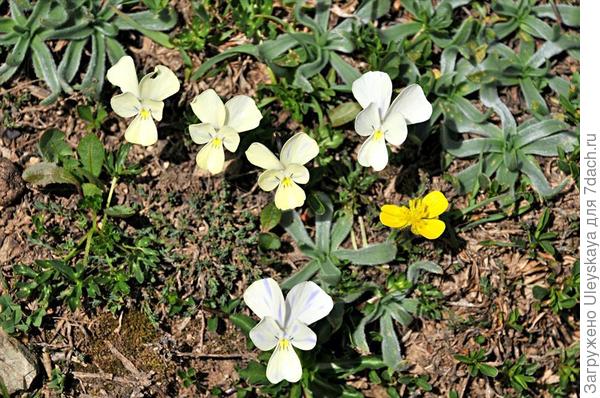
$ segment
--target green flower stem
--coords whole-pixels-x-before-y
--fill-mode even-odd
[[[110,206],[114,192],[118,179],[117,177],[113,177],[111,181],[111,185],[109,191],[106,204],[105,205],[105,209],[103,217],[101,223],[102,227],[105,223],[107,218],[107,214],[106,211]],[[102,228],[101,226],[100,229]]]

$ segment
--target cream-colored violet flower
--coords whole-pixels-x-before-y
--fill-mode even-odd
[[[302,373],[302,368],[300,360],[293,347],[306,351],[314,348],[317,341],[317,335],[307,326],[327,316],[333,308],[333,299],[312,281],[304,282],[292,287],[284,301],[282,292],[277,283],[271,278],[266,278],[252,283],[243,296],[245,303],[261,320],[250,332],[250,337],[255,346],[264,352],[274,349],[268,363],[266,373],[267,379],[272,383],[278,383],[284,379],[292,383],[300,380]]]
[[[308,170],[304,165],[317,156],[319,152],[319,147],[316,141],[304,133],[297,133],[283,145],[279,160],[267,147],[259,143],[252,143],[246,152],[247,158],[252,164],[266,170],[259,176],[258,185],[267,192],[277,189],[275,196],[275,206],[282,210],[287,210],[302,206],[306,198],[305,192],[298,184],[305,184],[309,181],[310,175]]]
[[[134,117],[125,133],[125,140],[131,143],[147,146],[155,144],[158,139],[158,133],[154,120],[161,121],[165,99],[179,91],[180,84],[175,74],[168,68],[162,65],[156,66],[153,72],[147,74],[138,82],[137,76],[133,60],[130,56],[124,56],[107,71],[107,80],[120,88],[123,93],[111,98],[111,107],[119,116],[127,118]]]
[[[382,170],[388,164],[388,155],[386,143],[399,147],[407,138],[407,125],[426,121],[430,118],[432,111],[432,106],[427,100],[421,87],[415,83],[403,89],[390,106],[392,94],[392,81],[387,73],[375,71],[366,73],[352,83],[352,93],[363,109],[357,116],[355,120],[355,130],[359,135],[368,137],[359,149],[358,162],[365,167],[371,167],[376,171]]]
[[[197,96],[191,103],[192,110],[202,123],[190,125],[189,129],[192,140],[197,144],[205,145],[197,155],[196,160],[198,167],[213,174],[223,171],[225,159],[224,147],[231,152],[236,152],[240,141],[239,133],[254,129],[259,126],[262,115],[252,98],[242,95],[235,96],[224,104],[215,91],[210,88]]]

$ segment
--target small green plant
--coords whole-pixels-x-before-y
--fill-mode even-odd
[[[266,63],[274,72],[278,76],[291,76],[290,80],[294,86],[308,93],[315,91],[315,87],[311,83],[310,79],[316,75],[329,65],[335,70],[345,84],[345,89],[354,80],[359,77],[359,72],[342,58],[338,53],[349,53],[353,51],[352,30],[357,24],[384,15],[389,7],[379,5],[377,1],[369,0],[362,3],[355,13],[353,18],[348,18],[333,28],[329,30],[329,17],[331,9],[331,0],[319,0],[315,8],[315,14],[312,18],[307,15],[303,9],[304,1],[297,1],[294,10],[294,15],[297,21],[308,28],[309,32],[300,32],[294,30],[284,22],[280,21],[289,30],[274,39],[265,41],[259,45],[247,44],[238,46],[225,51],[203,63],[192,75],[193,80],[199,79],[216,64],[239,54],[247,54],[253,56]]]
[[[282,288],[288,289],[301,282],[308,280],[315,275],[325,284],[334,286],[340,281],[341,275],[340,266],[345,262],[356,265],[378,265],[394,260],[396,253],[396,247],[392,242],[388,242],[365,246],[359,249],[345,249],[340,247],[350,233],[353,225],[352,213],[344,212],[333,223],[333,206],[330,199],[324,194],[319,193],[313,197],[313,201],[318,207],[315,217],[316,223],[316,232],[314,242],[310,237],[297,212],[293,211],[284,212],[281,217],[281,224],[290,235],[297,243],[300,249],[310,260],[305,266],[291,276],[282,284]]]
[[[500,101],[495,87],[487,85],[481,89],[481,100],[488,106],[493,108],[502,120],[502,128],[489,124],[477,124],[470,121],[463,115],[456,113],[452,119],[448,119],[442,131],[442,144],[447,151],[454,156],[461,158],[479,157],[479,161],[458,173],[456,177],[458,187],[461,192],[477,192],[481,189],[486,189],[491,186],[491,179],[494,178],[502,188],[514,194],[516,185],[520,177],[526,176],[534,190],[544,198],[550,198],[562,190],[566,184],[566,180],[556,187],[551,187],[539,166],[534,156],[558,156],[558,146],[566,152],[572,152],[578,140],[576,133],[570,131],[566,123],[553,119],[537,120],[531,119],[517,126],[513,116],[504,103]],[[475,134],[479,137],[460,141],[452,139],[450,132],[452,130],[462,133]]]
[[[484,349],[478,349],[471,352],[467,355],[456,354],[455,357],[457,360],[467,365],[471,376],[475,377],[479,376],[480,373],[485,376],[495,378],[499,373],[498,369],[486,363],[488,356]]]
[[[580,19],[579,14],[579,7],[570,5],[560,4],[546,4],[536,5],[537,2],[533,0],[520,0],[516,1],[508,0],[498,0],[493,3],[492,10],[501,17],[503,22],[499,22],[494,25],[493,29],[498,39],[503,39],[516,31],[521,32],[525,32],[534,36],[551,42],[559,39],[561,33],[559,24],[556,24],[552,27],[540,18],[551,18],[555,20],[560,17],[561,21],[566,25],[572,27],[578,27]]]
[[[557,283],[555,274],[551,274],[547,279],[549,287],[545,287],[537,285],[533,287],[533,294],[536,299],[541,301],[541,305],[550,307],[554,313],[560,313],[565,310],[569,310],[573,308],[579,303],[580,295],[580,265],[578,260],[573,266],[571,275],[565,279],[561,285]]]
[[[513,388],[520,393],[530,389],[530,385],[536,381],[535,374],[539,369],[540,365],[536,363],[530,363],[524,355],[514,361],[508,360],[503,364],[502,373]]]
[[[52,93],[42,103],[52,103],[64,91],[69,93],[76,89],[97,97],[100,93],[104,82],[107,56],[112,64],[116,63],[126,52],[116,37],[123,30],[135,30],[166,47],[171,47],[168,36],[160,31],[171,29],[177,21],[176,13],[170,8],[162,8],[160,12],[144,11],[129,13],[122,11],[120,7],[127,4],[127,0],[53,0],[25,1],[9,0],[10,17],[0,19],[0,46],[11,48],[5,63],[0,66],[0,85],[9,80],[19,68],[30,52],[35,72],[38,78],[45,81]],[[66,40],[68,44],[58,66],[46,42],[52,40]],[[92,53],[84,76],[80,83],[72,86],[72,82],[78,74],[83,56],[88,50]]]
[[[365,307],[360,321],[352,334],[353,342],[360,352],[368,354],[370,351],[365,330],[367,325],[378,320],[381,339],[381,350],[384,363],[391,369],[398,369],[402,358],[399,341],[394,325],[394,320],[405,326],[409,325],[413,320],[414,316],[419,312],[420,300],[413,296],[415,285],[422,271],[441,275],[442,269],[437,264],[427,261],[420,261],[408,266],[406,275],[390,276],[387,281],[385,289],[375,285],[365,286],[350,294],[354,298],[369,290],[373,291],[375,300],[371,300]]]
[[[176,373],[181,380],[182,385],[187,388],[198,383],[199,381],[199,376],[194,368],[189,368],[186,370],[181,370]]]

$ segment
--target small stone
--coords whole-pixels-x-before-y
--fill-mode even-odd
[[[31,385],[37,374],[37,362],[35,356],[22,344],[0,329],[0,379],[8,391],[9,395],[21,390],[27,390]]]
[[[9,206],[15,203],[22,195],[25,189],[25,185],[22,179],[20,170],[10,161],[4,158],[0,158],[0,206]]]

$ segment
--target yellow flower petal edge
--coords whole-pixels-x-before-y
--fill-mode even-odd
[[[449,205],[448,201],[444,195],[444,194],[439,191],[434,191],[427,194],[422,200],[422,204],[427,207],[427,218],[432,218],[437,217],[446,211]]]
[[[416,235],[420,235],[428,239],[433,240],[439,238],[443,233],[445,229],[445,223],[438,219],[423,219],[411,227],[411,231]]]
[[[381,210],[380,221],[385,225],[392,228],[402,228],[408,226],[409,220],[409,216],[410,212],[407,207],[402,207],[394,205],[384,205]]]

